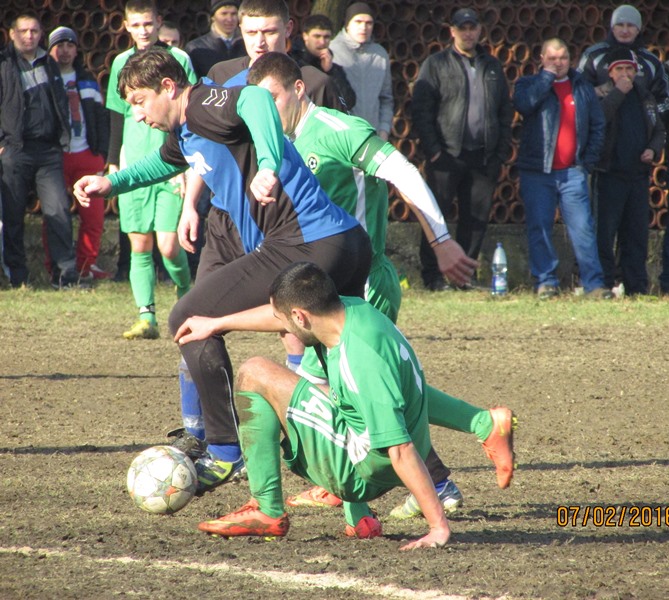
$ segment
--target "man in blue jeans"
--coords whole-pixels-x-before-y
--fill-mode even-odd
[[[605,132],[605,118],[593,87],[569,66],[570,59],[568,47],[561,39],[553,38],[544,42],[541,54],[542,68],[538,74],[519,79],[515,87],[513,101],[516,108],[523,117],[523,127],[517,164],[520,172],[520,190],[525,204],[530,266],[539,299],[555,297],[559,292],[557,273],[558,259],[552,241],[552,231],[556,207],[559,207],[573,247],[585,292],[589,297],[610,299],[614,296],[604,285],[602,268],[599,260],[588,186],[588,174],[597,162],[603,145]]]

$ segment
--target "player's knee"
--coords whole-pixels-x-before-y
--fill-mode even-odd
[[[267,377],[268,367],[273,363],[267,359],[262,357],[254,357],[244,362],[237,372],[237,379],[236,386],[239,391],[249,392],[253,392],[262,394],[265,388],[265,384]]]
[[[171,334],[175,335],[180,326],[184,323],[186,319],[190,316],[184,308],[182,301],[178,301],[173,307],[169,315],[168,324]]]

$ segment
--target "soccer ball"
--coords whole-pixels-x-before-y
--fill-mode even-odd
[[[127,489],[134,503],[141,509],[154,514],[173,514],[187,505],[194,496],[196,490],[198,478],[196,470],[192,461],[185,453],[171,446],[155,446],[145,450],[132,461],[127,476]]]

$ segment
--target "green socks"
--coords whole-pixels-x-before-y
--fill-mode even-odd
[[[362,518],[366,516],[373,516],[373,513],[367,503],[361,502],[354,503],[345,501],[343,503],[346,523],[351,526],[355,527]]]
[[[246,465],[251,496],[258,501],[260,509],[263,513],[273,518],[281,517],[285,513],[281,480],[280,439],[280,421],[270,404],[261,395],[251,392],[237,392],[237,406],[240,417],[239,433],[242,452]]]
[[[148,310],[145,311],[141,310],[154,305],[155,271],[151,252],[131,252],[130,270],[129,277],[132,291],[136,305],[140,310],[140,319],[148,321],[155,325],[156,323],[155,313]]]
[[[451,396],[433,387],[428,385],[427,389],[428,411],[428,422],[432,424],[467,433],[474,433],[481,441],[485,441],[493,430],[493,421],[490,411],[479,408]]]
[[[176,285],[177,289],[177,297],[180,298],[190,289],[191,275],[185,250],[181,248],[176,258],[172,260],[163,256],[163,263],[167,272],[172,280]]]

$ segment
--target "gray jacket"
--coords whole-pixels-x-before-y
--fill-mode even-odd
[[[362,44],[355,42],[344,29],[332,40],[330,47],[335,62],[343,67],[347,78],[356,95],[356,103],[351,113],[367,120],[375,129],[390,132],[392,124],[394,105],[390,67],[390,60],[388,54],[382,46],[374,42],[369,42]]]

